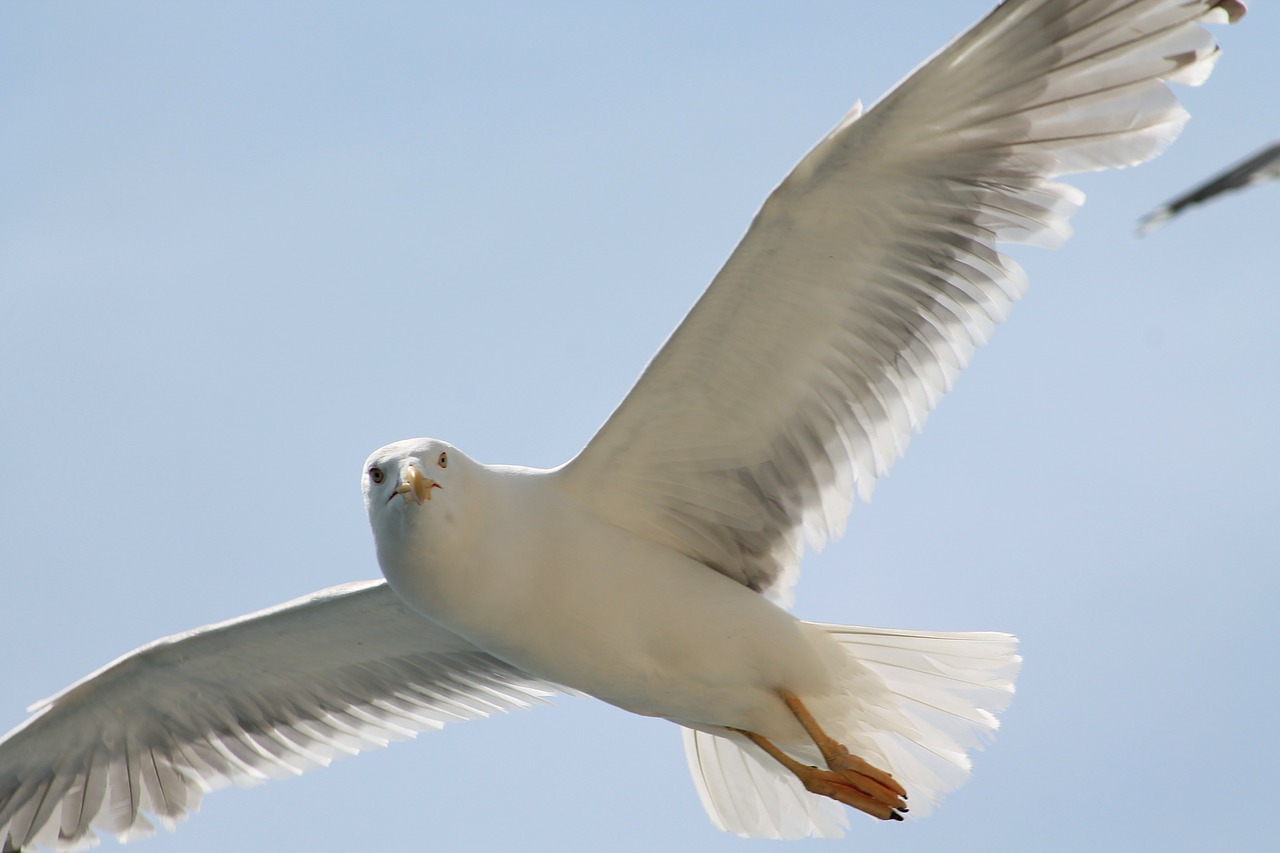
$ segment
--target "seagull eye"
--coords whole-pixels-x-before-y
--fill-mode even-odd
[[[378,467],[371,467],[368,471],[369,479],[375,484],[381,484],[384,480],[384,472]]]
[[[437,463],[440,468],[443,469],[447,468],[448,458],[446,452],[441,452],[438,458]]]

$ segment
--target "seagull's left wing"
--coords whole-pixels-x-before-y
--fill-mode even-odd
[[[1154,156],[1174,138],[1187,117],[1164,82],[1201,83],[1219,51],[1200,20],[1235,20],[1245,8],[1232,0],[1010,0],[938,53],[861,118],[850,116],[812,151],[771,195],[722,271],[601,430],[561,474],[567,488],[612,522],[672,547],[753,588],[784,596],[803,541],[815,547],[841,531],[855,492],[865,499],[966,363],[1024,290],[1020,268],[994,248],[998,240],[1056,245],[1068,234],[1067,218],[1083,200],[1078,190],[1050,180],[1055,175],[1136,164]]]
[[[126,838],[151,832],[148,812],[168,826],[198,807],[203,794],[230,783],[245,784],[296,774],[339,757],[456,721],[539,703],[556,688],[502,662],[408,609],[382,581],[337,586],[254,614],[153,642],[127,655],[34,707],[34,715],[0,740],[0,851],[8,852],[39,844],[56,849],[80,849],[95,843],[94,826]]]

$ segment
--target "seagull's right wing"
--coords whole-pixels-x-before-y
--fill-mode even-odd
[[[1143,217],[1139,222],[1138,231],[1140,236],[1152,232],[1188,207],[1205,202],[1222,193],[1250,186],[1280,177],[1280,141],[1278,141]]]
[[[339,757],[461,720],[541,703],[556,689],[504,663],[405,607],[382,580],[330,588],[267,610],[153,642],[121,658],[33,708],[33,715],[0,741],[0,851],[12,851],[39,844],[59,850],[92,846],[95,827],[123,837],[138,837],[154,830],[144,811],[169,826],[197,808],[203,794],[231,783],[246,784],[296,774]]]

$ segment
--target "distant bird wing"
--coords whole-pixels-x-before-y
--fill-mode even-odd
[[[1146,215],[1139,222],[1138,235],[1146,235],[1155,230],[1187,208],[1207,201],[1220,194],[1266,182],[1280,177],[1280,140],[1242,161],[1204,183]]]

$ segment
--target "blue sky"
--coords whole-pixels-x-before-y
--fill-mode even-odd
[[[0,6],[0,587],[0,730],[21,721],[24,707],[142,642],[378,572],[357,485],[364,456],[383,443],[420,434],[447,438],[480,460],[554,466],[579,450],[723,262],[768,191],[858,97],[868,103],[988,8],[986,2],[519,4],[350,3],[10,3]],[[1239,26],[1217,30],[1226,52],[1207,87],[1180,93],[1195,117],[1177,146],[1153,165],[1076,180],[1090,196],[1063,251],[1019,251],[1033,288],[837,544],[806,561],[796,612],[820,620],[919,628],[1011,630],[1022,636],[1026,664],[1000,739],[976,760],[975,778],[927,820],[888,826],[855,815],[849,839],[788,848],[931,851],[1268,849],[1279,834],[1276,727],[1277,463],[1280,184],[1199,209],[1143,241],[1131,232],[1145,211],[1280,134],[1274,100],[1280,25],[1274,5],[1259,4]],[[673,727],[578,698],[546,709],[456,726],[283,783],[214,795],[180,830],[130,847],[139,851],[437,849],[748,851],[769,845],[718,834],[700,811]]]

